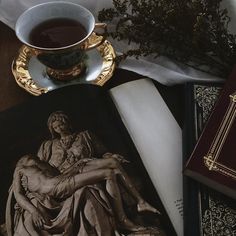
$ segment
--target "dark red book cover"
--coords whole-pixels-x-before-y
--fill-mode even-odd
[[[236,66],[225,84],[223,90],[217,103],[212,113],[202,134],[199,139],[191,156],[185,167],[184,174],[185,174],[217,190],[227,195],[236,199],[236,122],[235,118],[236,114]]]

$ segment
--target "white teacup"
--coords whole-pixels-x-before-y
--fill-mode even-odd
[[[32,52],[36,55],[40,62],[44,64],[47,68],[47,72],[50,77],[60,80],[66,80],[78,77],[85,67],[84,61],[84,57],[86,50],[99,46],[105,40],[106,24],[104,23],[96,23],[93,15],[89,10],[80,5],[69,2],[58,1],[56,2],[48,2],[34,6],[25,11],[18,19],[15,26],[15,31],[18,38],[21,42],[31,48]],[[33,43],[31,37],[32,32],[40,25],[51,20],[57,19],[66,19],[75,21],[82,25],[86,32],[79,40],[74,41],[68,45],[45,47],[43,44],[41,45]],[[92,40],[92,33],[98,28],[102,28],[104,32],[102,37],[97,37],[96,40]],[[65,33],[65,37],[67,37],[66,32]]]

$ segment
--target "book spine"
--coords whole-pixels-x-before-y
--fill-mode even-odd
[[[199,211],[198,200],[198,184],[196,181],[189,178],[183,175],[183,187],[184,209],[184,235],[189,236],[197,236],[201,235],[200,232]],[[190,156],[195,144],[195,136],[194,117],[195,111],[194,105],[193,88],[194,84],[187,82],[185,90],[185,115],[183,129],[183,167]]]

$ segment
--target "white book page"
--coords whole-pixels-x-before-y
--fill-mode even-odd
[[[110,91],[111,96],[130,135],[135,145],[145,167],[153,183],[176,231],[178,236],[183,236],[183,203],[182,180],[182,131],[178,124],[165,103],[152,81],[148,79],[142,79],[123,84],[112,89]]]

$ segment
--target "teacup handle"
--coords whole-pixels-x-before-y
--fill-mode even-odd
[[[95,23],[94,32],[90,35],[86,41],[86,44],[85,49],[87,50],[95,48],[102,44],[105,40],[107,35],[106,32],[107,34],[107,24],[105,23]],[[101,35],[97,35],[96,33],[96,29],[102,29],[104,31]]]

